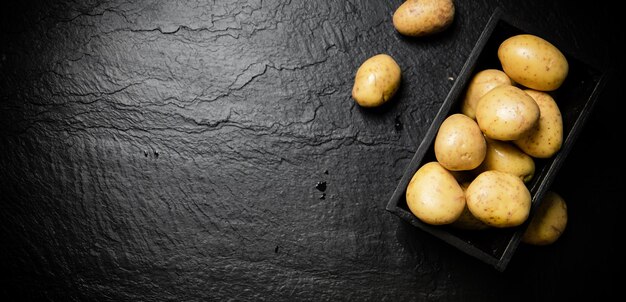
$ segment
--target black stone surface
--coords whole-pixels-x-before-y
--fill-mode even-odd
[[[618,278],[624,267],[623,246],[624,184],[623,136],[624,28],[620,10],[608,4],[559,1],[456,1],[456,20],[447,31],[421,40],[396,34],[390,18],[402,1],[34,1],[2,3],[0,13],[0,300],[7,301],[509,301],[543,301],[586,297],[604,298],[621,293]],[[521,246],[505,272],[498,271],[405,223],[384,207],[494,8],[499,7],[544,30],[547,40],[574,46],[575,55],[601,67],[616,69],[554,184],[568,202],[570,218],[566,232],[553,246],[540,247]],[[381,51],[393,55],[403,70],[402,86],[394,101],[382,108],[364,111],[349,97],[354,73],[363,60]]]

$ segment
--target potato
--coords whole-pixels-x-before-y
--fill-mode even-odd
[[[466,230],[482,230],[490,227],[475,217],[469,210],[466,203],[463,211],[457,220],[450,225],[455,228]],[[460,184],[465,193],[467,188],[471,182],[464,182]]]
[[[546,245],[554,243],[559,238],[566,228],[568,219],[567,206],[563,198],[557,193],[553,191],[547,191],[536,211],[531,219],[529,224],[522,237],[522,242],[533,245]]]
[[[443,167],[449,170],[454,171],[470,170],[476,168],[484,159],[486,151],[486,144],[485,139],[477,123],[472,119],[460,113],[456,113],[449,116],[443,121],[439,129],[434,142],[434,149],[437,160]]]
[[[495,170],[482,172],[471,182],[466,191],[466,203],[469,210],[477,219],[490,226],[499,228],[512,227],[520,225],[525,222],[529,215],[531,203],[531,194],[521,179],[515,175]]]
[[[412,213],[425,223],[436,225],[450,224],[459,218],[465,206],[465,195],[462,188],[451,173],[438,163],[433,161],[425,164],[419,168],[413,176],[409,183],[405,194],[408,207]]]
[[[503,85],[491,90],[479,99],[476,109],[476,120],[483,133],[489,138],[506,141],[510,141],[518,139],[523,136],[535,127],[539,120],[540,114],[540,110],[534,99],[521,89],[515,86]]]
[[[352,91],[352,97],[360,106],[367,107],[374,107],[379,106],[387,102],[394,96],[398,89],[401,81],[401,70],[399,66],[393,58],[386,54],[378,54],[364,61],[361,66],[357,70]]]
[[[455,13],[455,7],[452,0],[407,0],[397,8],[393,15],[393,24],[395,28],[400,34],[413,37],[425,36],[441,32],[450,26],[454,19]]]
[[[519,34],[511,37],[502,42],[499,47],[497,54],[504,71],[512,80],[528,88],[543,91],[552,91],[557,89],[561,86],[568,74],[569,68],[568,62],[565,56],[559,49],[549,42],[537,36],[529,34]]]
[[[478,100],[485,94],[494,88],[501,85],[511,85],[513,84],[509,77],[503,71],[496,69],[486,69],[480,71],[473,76],[467,87],[461,106],[461,112],[471,118],[475,120],[475,110]]]
[[[540,118],[537,126],[527,134],[513,142],[526,153],[536,158],[547,158],[551,157],[560,150],[563,142],[563,125],[562,118],[559,107],[553,98],[549,94],[545,92],[527,89],[524,91],[535,100],[540,110]]]
[[[474,171],[477,175],[485,171],[495,170],[512,174],[520,178],[524,183],[528,183],[533,178],[535,170],[535,163],[532,157],[524,152],[511,142],[502,141],[486,138],[487,146],[485,158],[479,167],[477,167]]]

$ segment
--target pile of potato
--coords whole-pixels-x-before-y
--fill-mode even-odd
[[[560,150],[563,140],[563,126],[559,107],[550,94],[561,86],[568,74],[568,62],[560,50],[546,40],[534,35],[520,34],[502,41],[497,54],[503,69],[483,69],[475,73],[467,87],[459,112],[449,115],[440,126],[434,144],[435,161],[424,163],[413,176],[406,190],[406,200],[410,211],[422,221],[434,225],[451,225],[460,229],[473,230],[514,227],[523,224],[529,217],[531,206],[531,195],[526,185],[533,179],[535,171],[535,158],[550,158]],[[401,68],[389,54],[380,53],[369,58],[357,70],[351,96],[361,107],[378,107],[393,98],[399,87],[401,79]],[[441,32],[452,24],[456,12],[453,0],[406,0],[393,14],[393,25],[399,34],[412,37],[423,37]],[[564,200],[554,192],[547,192],[522,239],[526,243],[544,245],[556,241],[565,228],[567,220],[567,209]]]
[[[519,34],[502,41],[497,55],[503,69],[487,69],[476,72],[466,88],[459,112],[449,115],[441,124],[434,141],[434,152],[436,160],[422,165],[411,179],[406,192],[406,198],[409,210],[424,222],[434,225],[451,225],[462,229],[477,230],[493,227],[502,228],[519,226],[528,219],[531,207],[531,195],[526,185],[533,179],[535,170],[534,158],[550,158],[560,150],[563,140],[563,127],[561,114],[558,105],[549,92],[560,88],[568,73],[568,63],[565,57],[554,45],[535,35]],[[555,241],[564,230],[567,219],[566,204],[556,192],[549,192],[523,238],[524,242],[535,244],[547,244]]]

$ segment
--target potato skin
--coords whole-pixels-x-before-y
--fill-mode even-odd
[[[558,105],[554,99],[548,93],[534,90],[527,89],[523,90],[534,99],[540,110],[540,116],[538,124],[535,128],[520,138],[514,141],[517,146],[526,153],[535,158],[547,158],[551,157],[560,150],[563,142],[563,127],[562,116]]]
[[[528,88],[543,91],[552,91],[558,89],[567,77],[569,70],[569,65],[567,59],[559,49],[549,42],[537,36],[529,34],[520,34],[508,38],[500,44],[497,55],[504,71],[512,80]]]
[[[490,227],[475,217],[469,210],[466,203],[463,211],[457,220],[452,223],[451,226],[458,229],[469,230],[482,230],[487,229]],[[465,192],[471,181],[468,181],[460,183],[463,190]]]
[[[510,142],[495,140],[486,138],[487,146],[485,158],[479,167],[476,168],[473,172],[477,175],[485,171],[492,170],[496,170],[509,173],[518,176],[526,183],[530,182],[534,176],[535,170],[535,163],[533,158],[520,149],[514,144]]]
[[[494,88],[501,85],[511,85],[513,84],[510,78],[502,70],[494,69],[486,69],[480,71],[473,76],[465,92],[460,112],[475,120],[476,116],[475,111],[479,99],[485,94]]]
[[[463,114],[457,113],[449,116],[443,121],[438,131],[434,144],[434,149],[437,160],[442,166],[451,171],[460,171],[473,169],[480,165],[485,156],[486,150],[486,144],[485,139],[477,123],[472,119]]]
[[[418,169],[410,181],[405,194],[408,207],[412,213],[422,221],[429,224],[436,225],[450,224],[459,218],[465,206],[465,195],[460,185],[456,180],[453,175],[437,162],[428,162]]]
[[[531,203],[531,194],[520,178],[511,174],[499,171],[492,170],[481,173],[471,182],[466,191],[466,203],[469,210],[477,219],[490,226],[499,228],[512,227],[520,225],[525,222],[529,215]]]
[[[395,94],[400,86],[401,78],[401,68],[391,56],[386,54],[377,54],[364,61],[357,71],[355,77],[352,92],[352,97],[361,107],[377,107],[389,101]]]
[[[443,31],[450,26],[454,19],[455,13],[455,6],[453,0],[407,0],[398,7],[394,13],[392,21],[395,28],[402,35],[413,37],[418,37],[430,35]]]
[[[539,107],[532,97],[516,86],[502,85],[491,90],[479,99],[476,109],[476,120],[483,133],[489,138],[506,141],[510,141],[518,139],[534,128],[539,121],[540,113]]]
[[[567,205],[564,199],[557,193],[553,191],[547,191],[542,201],[539,205],[522,237],[522,242],[533,245],[548,245],[553,243],[558,240],[566,228],[568,219]]]

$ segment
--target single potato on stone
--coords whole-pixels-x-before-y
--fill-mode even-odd
[[[560,195],[553,191],[547,191],[542,201],[538,207],[522,237],[522,242],[533,245],[548,245],[553,243],[560,238],[566,227],[568,219],[567,206],[565,201]]]
[[[406,36],[417,37],[431,35],[442,31],[449,27],[454,20],[455,12],[455,6],[453,0],[407,0],[397,8],[393,15],[393,24],[396,30],[401,34]]]
[[[366,60],[358,69],[355,76],[352,92],[352,97],[361,107],[377,107],[389,101],[395,94],[400,86],[401,78],[401,69],[395,60],[390,56],[386,54],[378,54]]]

